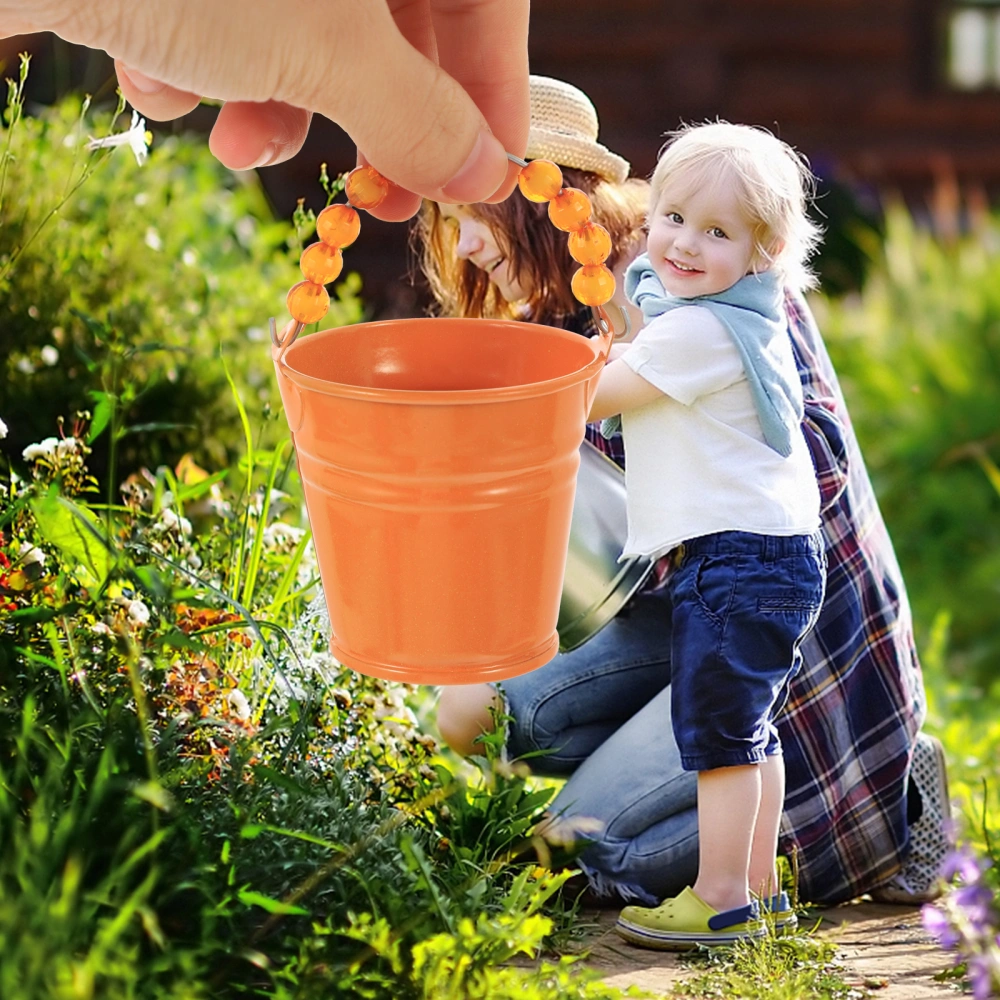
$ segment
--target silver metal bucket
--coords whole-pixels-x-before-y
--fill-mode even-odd
[[[627,522],[624,473],[616,464],[585,440],[580,449],[581,460],[573,509],[567,562],[557,626],[561,652],[569,651],[583,644],[610,622],[648,577],[653,564],[648,558],[639,557],[618,563],[627,535]]]

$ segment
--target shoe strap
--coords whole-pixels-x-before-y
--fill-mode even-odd
[[[718,913],[708,919],[708,926],[711,931],[719,930],[757,918],[759,913],[757,903],[754,899],[750,904]]]

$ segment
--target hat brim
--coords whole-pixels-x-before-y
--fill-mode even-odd
[[[526,154],[526,159],[547,159],[561,166],[592,172],[613,183],[623,183],[628,177],[631,167],[629,162],[598,143],[561,132],[531,127]]]

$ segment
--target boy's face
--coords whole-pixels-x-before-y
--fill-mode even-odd
[[[668,293],[683,298],[716,294],[730,287],[750,271],[754,253],[753,231],[741,208],[732,184],[722,181],[702,186],[685,183],[668,180],[649,219],[648,255],[653,268]]]

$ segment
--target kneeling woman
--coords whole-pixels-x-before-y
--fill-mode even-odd
[[[920,798],[907,793],[910,762],[924,714],[924,699],[905,590],[830,361],[804,299],[788,294],[785,310],[805,400],[805,432],[820,485],[822,526],[829,564],[827,595],[817,625],[802,647],[803,660],[779,726],[788,774],[780,849],[797,852],[801,898],[823,903],[844,900],[888,882],[902,867],[909,836],[907,806]],[[670,726],[671,613],[666,592],[653,581],[610,625],[583,646],[522,677],[494,686],[446,687],[439,702],[438,725],[443,738],[459,752],[471,753],[476,735],[492,726],[490,706],[500,707],[511,717],[506,748],[512,757],[529,754],[535,771],[568,779],[551,807],[567,830],[587,831],[589,843],[580,861],[596,891],[652,904],[692,883],[698,867],[695,777],[683,771]],[[441,313],[447,315],[516,318],[592,333],[591,313],[573,300],[569,285],[575,266],[543,205],[529,203],[516,193],[501,204],[468,206],[425,205],[415,232],[415,244]],[[629,165],[598,142],[597,114],[585,94],[564,82],[532,77],[529,158],[550,158],[564,169],[565,184],[583,189],[592,199],[594,220],[610,231],[616,253],[607,263],[620,277],[630,260],[644,249],[643,223],[648,197],[646,182],[627,179]],[[587,439],[623,463],[620,439],[605,442],[593,425]]]

